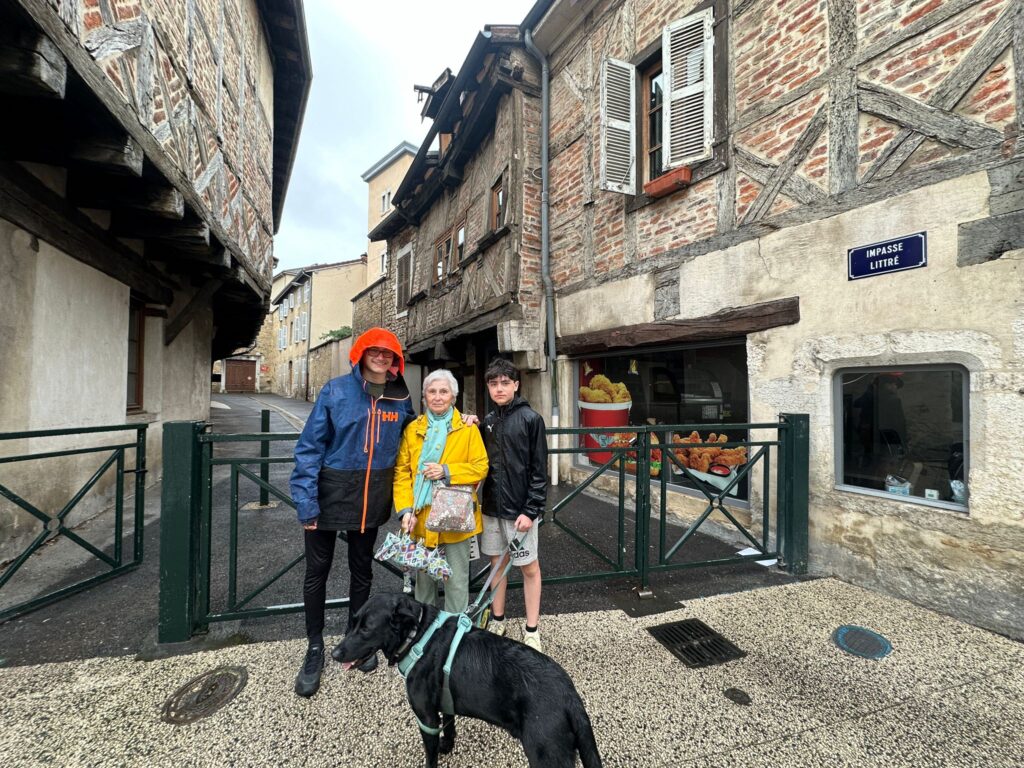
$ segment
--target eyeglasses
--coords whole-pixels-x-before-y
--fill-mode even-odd
[[[365,353],[367,357],[384,358],[393,358],[395,353],[391,350],[373,347],[367,349]]]

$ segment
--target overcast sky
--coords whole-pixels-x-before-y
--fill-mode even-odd
[[[360,175],[404,139],[419,147],[430,125],[421,121],[413,84],[430,85],[447,66],[457,73],[477,33],[487,24],[519,24],[533,5],[533,0],[442,0],[438,3],[409,0],[306,0],[304,5],[314,75],[297,154],[289,186],[280,230],[275,239],[274,255],[279,259],[278,270],[356,258],[367,249],[367,186]]]

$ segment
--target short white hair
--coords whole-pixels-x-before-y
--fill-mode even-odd
[[[430,384],[436,381],[441,380],[448,384],[452,392],[453,396],[457,396],[459,391],[458,383],[453,374],[449,370],[441,368],[433,371],[424,378],[422,388],[424,396],[427,389]]]

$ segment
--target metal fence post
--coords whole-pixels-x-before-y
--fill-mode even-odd
[[[787,438],[786,464],[784,481],[787,485],[786,535],[784,541],[784,557],[788,572],[796,574],[806,573],[808,564],[809,492],[809,416],[805,414],[781,414],[781,418],[788,423]]]
[[[199,548],[199,519],[201,507],[200,468],[200,445],[198,438],[204,426],[203,422],[167,422],[163,429],[163,473],[160,527],[160,583],[158,640],[162,643],[187,641],[192,635],[195,623],[197,559]]]
[[[270,432],[270,409],[263,409],[261,412],[261,433],[265,434]],[[265,484],[269,484],[270,467],[268,462],[262,462],[260,468],[260,477]],[[269,492],[265,486],[260,489],[259,503],[261,507],[266,507],[269,503]],[[269,441],[263,440],[260,444],[260,458],[267,459],[270,455],[270,445]]]

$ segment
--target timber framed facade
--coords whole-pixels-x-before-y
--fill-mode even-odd
[[[211,362],[254,342],[270,297],[274,237],[281,215],[311,77],[302,0],[0,0],[0,268],[7,290],[0,318],[5,340],[0,388],[0,432],[147,422],[151,481],[159,474],[162,424],[173,419],[202,419],[208,416]],[[53,508],[88,468],[69,462],[45,471],[55,481],[35,496]],[[0,557],[27,535],[34,522],[10,505],[0,507]],[[81,505],[83,516],[102,508],[112,483],[105,475],[94,503]],[[29,461],[23,477],[4,477],[17,488],[39,471]],[[4,449],[24,453],[21,441],[10,441]]]
[[[535,321],[543,301],[539,270],[539,181],[530,173],[539,163],[539,67],[526,51],[520,29],[514,26],[491,26],[478,35],[457,76],[447,70],[426,92],[423,115],[434,122],[391,202],[396,209],[370,233],[370,240],[387,240],[389,257],[388,276],[355,298],[355,332],[383,322],[397,332],[406,346],[409,360],[422,366],[450,368],[460,382],[461,406],[475,410],[484,406],[482,371],[491,357],[504,354],[514,358],[527,375],[524,385],[527,392],[538,383],[543,362],[541,328]]]
[[[958,0],[924,3],[839,0],[590,0],[579,4],[562,1],[537,4],[525,22],[551,65],[551,261],[556,297],[560,408],[584,424],[586,407],[577,391],[600,372],[631,392],[630,423],[753,423],[774,420],[781,411],[809,413],[812,428],[810,569],[896,594],[1014,636],[1024,636],[1024,603],[1017,583],[1024,536],[1017,481],[1022,467],[1024,302],[1024,7],[1009,0]],[[925,242],[926,259],[874,259],[859,274],[856,254],[908,250]],[[663,161],[651,175],[647,159],[673,143],[690,151],[686,162]],[[680,126],[656,115],[659,105],[701,118]],[[694,515],[692,499],[682,487],[671,502],[682,517]],[[756,481],[736,507],[756,518]],[[584,471],[563,458],[562,471]]]

